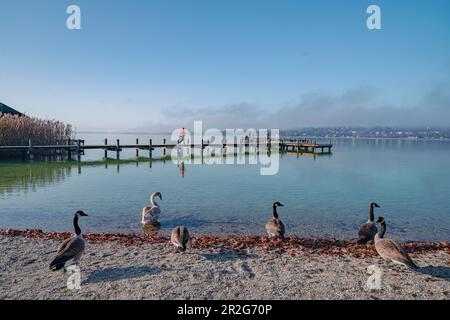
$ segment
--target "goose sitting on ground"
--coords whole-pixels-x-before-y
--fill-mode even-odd
[[[156,225],[160,225],[158,221],[156,220],[159,218],[161,211],[160,206],[155,202],[156,197],[159,197],[162,201],[162,197],[160,192],[155,192],[151,195],[150,199],[151,201],[151,205],[143,208],[142,211],[142,216],[141,223],[144,225],[150,223]]]
[[[269,236],[271,237],[284,238],[285,231],[285,227],[281,220],[278,218],[277,207],[281,206],[285,206],[279,202],[275,202],[273,205],[273,218],[270,219],[266,224],[266,230]]]
[[[183,226],[179,226],[175,228],[174,228],[171,233],[171,241],[174,246],[178,249],[182,251],[186,251],[186,244],[188,243],[190,236],[187,228]]]
[[[60,245],[58,249],[55,257],[50,264],[49,268],[53,271],[56,271],[66,267],[70,264],[78,264],[80,258],[84,251],[85,246],[85,242],[82,236],[81,230],[78,224],[78,219],[83,216],[89,216],[82,211],[76,211],[73,222],[74,226],[75,233],[73,237],[67,239]]]
[[[374,217],[374,207],[380,208],[380,206],[376,203],[371,203],[370,205],[369,214],[369,218],[368,222],[362,225],[358,233],[359,238],[358,243],[359,244],[365,244],[370,241],[373,241],[376,234],[377,234],[378,230],[376,226],[375,220]]]
[[[386,225],[385,221],[383,217],[379,217],[376,223],[380,223],[381,225],[379,230],[375,237],[375,248],[378,253],[384,260],[391,261],[395,263],[404,265],[413,269],[418,269],[417,265],[413,262],[405,250],[401,246],[398,242],[390,239],[385,239],[384,236],[386,229]]]

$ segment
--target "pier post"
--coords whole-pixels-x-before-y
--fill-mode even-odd
[[[149,142],[149,158],[152,159],[152,139],[150,139]]]
[[[68,156],[68,160],[71,160],[71,139],[69,138],[67,143],[68,147],[68,151],[67,156]]]
[[[77,161],[80,161],[81,159],[81,146],[80,148],[81,141],[79,140],[77,140]]]
[[[139,143],[139,139],[137,137],[136,142],[136,159],[140,158],[139,157],[139,146],[138,148]]]
[[[201,144],[201,163],[203,164],[204,153],[203,151],[204,141],[202,137]]]
[[[31,139],[29,139],[29,144],[28,151],[29,159],[32,160],[33,160],[34,156],[33,152]]]
[[[250,137],[247,137],[249,138],[245,140],[244,151],[244,155],[248,152],[250,152],[249,148],[250,146]]]
[[[257,142],[256,150],[258,154],[259,151],[259,147],[260,141],[259,132],[257,135],[257,139],[256,144]]]
[[[107,160],[108,158],[108,148],[107,150],[108,139],[105,139],[104,142],[105,146],[104,153],[104,160]]]
[[[166,138],[164,138],[163,141],[164,146],[163,151],[163,155],[165,158],[166,154],[166,150],[167,152],[166,147]]]
[[[120,141],[121,140],[117,139],[116,150],[116,159],[119,160],[120,160]]]

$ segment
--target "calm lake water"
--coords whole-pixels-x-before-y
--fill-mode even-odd
[[[381,207],[374,214],[384,216],[387,222],[387,235],[396,239],[410,241],[450,241],[450,141],[353,140],[334,140],[333,154],[314,157],[310,155],[281,154],[279,174],[271,176],[261,176],[259,165],[184,165],[184,178],[181,173],[181,166],[168,161],[117,163],[89,162],[102,159],[103,151],[92,151],[83,156],[81,165],[74,162],[55,163],[35,162],[0,162],[0,228],[38,228],[47,231],[72,231],[72,212],[81,209],[90,215],[80,223],[84,232],[143,232],[139,223],[142,207],[148,204],[150,192],[159,191],[163,194],[160,233],[167,235],[172,227],[185,224],[193,234],[217,234],[221,235],[264,234],[264,224],[272,215],[271,204],[276,200],[286,205],[279,209],[280,218],[286,223],[288,235],[346,238],[356,238],[359,226],[367,220],[369,202],[376,201]],[[86,138],[86,144],[100,144],[107,137],[111,142],[120,137],[122,143],[134,143],[138,136],[143,143],[152,138],[154,143],[162,143],[162,136],[79,134],[79,138]],[[132,159],[135,151],[131,150],[122,153],[121,157]],[[141,156],[147,156],[147,151],[141,151]]]

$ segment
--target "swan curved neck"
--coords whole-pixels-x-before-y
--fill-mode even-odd
[[[369,214],[369,218],[368,222],[374,222],[374,205],[372,204],[370,205]]]
[[[75,231],[75,233],[77,236],[81,235],[81,230],[78,224],[78,217],[76,214],[73,221],[73,223]]]
[[[154,195],[152,195],[151,198],[151,204],[154,206],[159,206],[156,202],[155,200],[156,196]]]

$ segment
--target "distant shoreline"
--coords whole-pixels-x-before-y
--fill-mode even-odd
[[[320,139],[335,140],[356,139],[379,140],[394,140],[417,141],[450,141],[450,138],[442,137],[444,138],[420,138],[396,137],[388,137],[358,136],[354,137],[350,136],[338,137],[314,136],[314,135],[309,136],[297,135],[281,135],[282,139],[297,138]],[[96,132],[92,131],[79,131],[75,133],[75,135],[84,134],[96,134],[115,135],[113,134],[122,135],[152,135],[171,136],[172,133],[162,133],[140,132],[106,132],[100,131]]]

